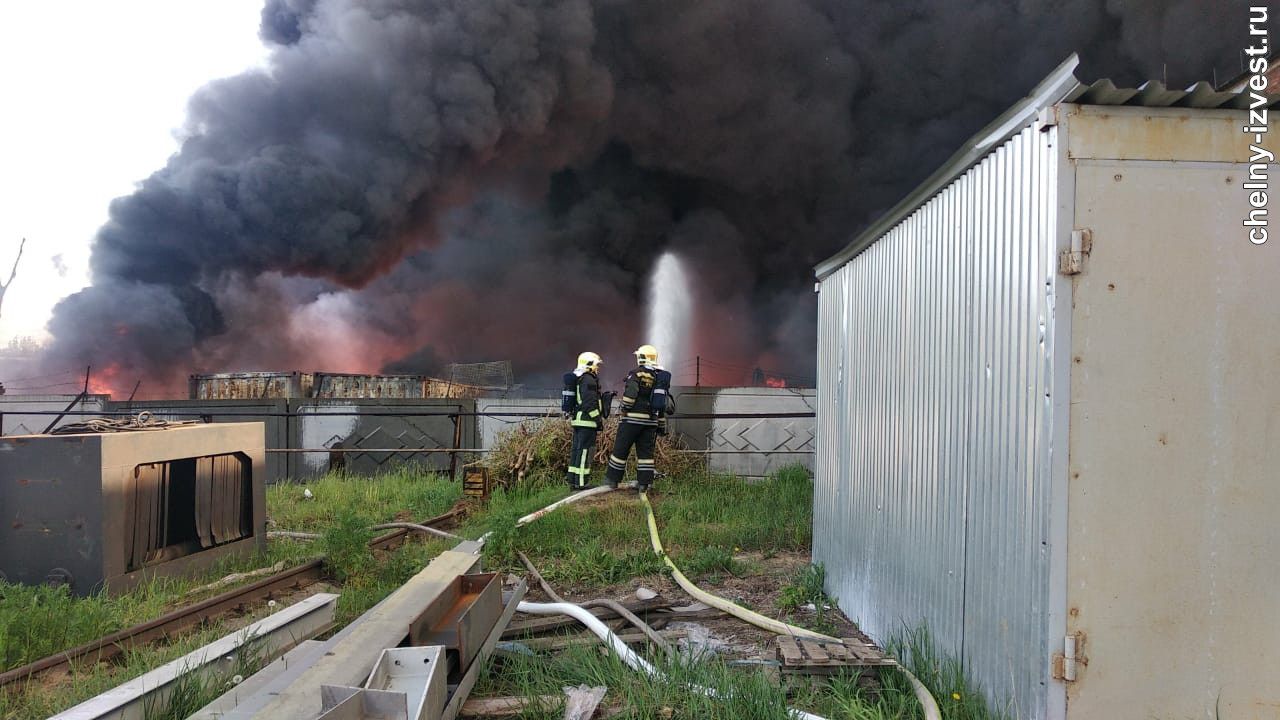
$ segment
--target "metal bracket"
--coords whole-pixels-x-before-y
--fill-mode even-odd
[[[1089,256],[1092,246],[1092,230],[1087,228],[1073,230],[1071,234],[1071,245],[1070,249],[1062,251],[1059,256],[1059,272],[1064,275],[1075,275],[1083,271],[1085,258]]]
[[[1052,657],[1052,668],[1051,672],[1053,679],[1061,680],[1065,682],[1076,682],[1079,666],[1089,664],[1083,654],[1084,634],[1078,632],[1064,637],[1064,649],[1062,653],[1055,653]]]
[[[1038,111],[1036,124],[1038,130],[1042,132],[1046,131],[1050,128],[1056,126],[1059,122],[1057,105],[1054,105],[1042,108]]]

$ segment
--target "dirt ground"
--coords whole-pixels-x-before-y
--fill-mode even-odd
[[[801,609],[789,615],[778,607],[779,595],[797,571],[812,562],[808,553],[778,553],[766,558],[759,553],[742,553],[734,556],[748,571],[737,577],[722,572],[718,578],[695,580],[702,589],[767,616],[803,626],[815,618],[815,610]],[[730,615],[722,614],[715,617],[700,617],[688,620],[673,619],[664,629],[684,631],[689,635],[680,641],[682,646],[694,645],[711,650],[726,659],[773,659],[775,633],[758,628]],[[600,598],[609,598],[620,601],[637,601],[636,591],[641,588],[652,590],[676,606],[688,606],[697,602],[667,576],[658,575],[635,578],[625,582],[598,588],[569,587],[556,589],[567,601],[580,602]],[[865,638],[839,609],[831,608],[826,611],[826,619],[836,627],[833,636]],[[528,598],[535,601],[550,601],[535,583],[531,583]]]

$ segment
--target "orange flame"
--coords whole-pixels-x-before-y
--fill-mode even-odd
[[[95,368],[91,370],[89,381],[89,391],[93,394],[104,394],[116,396],[127,396],[129,388],[123,387],[126,382],[118,365],[110,365],[101,369]]]

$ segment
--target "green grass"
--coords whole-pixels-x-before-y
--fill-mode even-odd
[[[40,680],[30,681],[0,693],[0,718],[7,720],[31,720],[48,717],[86,699],[95,696],[212,642],[228,634],[227,630],[214,626],[183,636],[169,643],[128,650],[112,663],[87,663],[74,669],[63,682],[46,685]],[[186,703],[202,700],[200,708],[230,687],[220,674],[211,681],[185,683],[179,700]],[[257,667],[258,656],[252,652],[238,655],[226,676],[251,672]],[[247,621],[264,617],[275,609],[261,608],[251,614]],[[169,717],[153,710],[147,717]]]
[[[768,720],[787,718],[786,696],[761,673],[734,669],[714,660],[690,661],[655,660],[655,665],[667,678],[666,682],[657,681],[629,668],[613,655],[603,655],[594,647],[577,647],[555,654],[493,656],[488,670],[477,685],[474,696],[509,696],[562,695],[562,687],[582,684],[608,687],[608,693],[602,706],[626,708],[617,718],[636,720],[669,717],[676,719],[711,718],[742,720]],[[563,716],[563,708],[527,710],[521,717],[533,720],[553,720]],[[690,684],[713,689],[718,697],[690,690]],[[805,697],[813,697],[813,690],[808,690]]]
[[[791,622],[821,633],[830,635],[836,631],[836,627],[829,617],[829,610],[836,605],[825,593],[825,570],[821,563],[804,566],[797,571],[789,584],[781,588],[777,603],[778,607],[792,614]],[[811,604],[814,608],[812,617],[799,616],[797,611]]]
[[[73,598],[65,588],[33,587],[0,583],[0,671],[7,670],[159,616],[170,610],[231,587],[195,594],[189,591],[231,573],[269,567],[283,561],[288,567],[326,553],[329,574],[344,581],[338,608],[338,622],[349,622],[387,595],[453,542],[439,541],[413,541],[375,562],[366,542],[378,533],[366,529],[369,525],[392,521],[399,513],[418,521],[447,512],[461,496],[461,484],[431,475],[402,470],[371,478],[329,476],[303,484],[277,484],[267,488],[267,512],[276,529],[322,533],[318,542],[271,539],[265,551],[248,557],[225,560],[198,578],[155,578],[124,594],[113,596],[102,593]],[[45,687],[36,682],[17,692],[0,693],[0,718],[45,717],[227,634],[217,625],[201,632],[184,636],[171,645],[148,647],[129,652],[117,666],[90,664],[75,671],[65,683]],[[303,487],[310,489],[315,498],[303,498]]]
[[[869,689],[855,670],[826,680],[791,676],[782,687],[758,671],[730,667],[714,657],[667,659],[654,652],[643,653],[668,679],[661,683],[627,667],[612,654],[603,655],[597,647],[574,647],[558,653],[500,654],[491,658],[473,696],[562,696],[562,687],[583,684],[609,688],[603,706],[624,708],[619,718],[715,718],[753,720],[788,720],[788,706],[835,720],[921,720],[924,714],[906,676],[886,667]],[[958,662],[939,657],[926,631],[917,629],[890,644],[907,658],[907,665],[933,693],[946,720],[1002,720],[1007,716],[990,711],[975,688],[965,680]],[[520,717],[535,720],[561,718],[562,707],[527,709]],[[691,689],[694,685],[715,690],[714,697]]]
[[[198,580],[156,580],[120,597],[70,598],[64,590],[0,585],[0,661],[10,668],[150,618],[195,598],[183,596],[192,588],[228,573],[285,562],[291,564],[325,553],[328,572],[342,583],[337,620],[344,625],[384,598],[453,542],[444,540],[416,541],[377,557],[368,550],[369,525],[406,516],[419,520],[446,512],[462,495],[458,482],[398,471],[378,478],[329,477],[303,484],[279,485],[268,488],[268,513],[277,529],[320,533],[317,541],[272,540],[266,553],[222,565]],[[785,718],[787,703],[836,720],[904,720],[920,716],[908,683],[897,673],[885,673],[883,689],[870,693],[853,677],[838,677],[827,683],[798,680],[785,692],[759,672],[729,667],[714,659],[661,665],[673,682],[654,683],[593,648],[578,648],[556,655],[504,658],[501,673],[488,673],[476,695],[561,694],[561,687],[582,682],[610,687],[607,703],[627,706],[626,718],[662,717],[667,707],[674,718]],[[758,484],[704,473],[664,480],[651,498],[667,552],[695,581],[758,572],[755,561],[740,559],[747,553],[805,552],[810,545],[812,482],[805,470],[791,467]],[[650,547],[643,506],[635,499],[572,505],[519,529],[514,520],[568,495],[558,481],[497,491],[486,509],[469,517],[457,532],[471,539],[492,531],[484,553],[487,567],[523,571],[515,552],[527,552],[552,584],[563,588],[603,586],[667,571]],[[215,625],[169,644],[127,652],[117,665],[95,664],[76,670],[64,683],[0,694],[0,719],[45,717],[227,634]],[[906,633],[891,646],[934,692],[948,720],[990,720],[1002,717],[988,712],[958,664],[937,654],[926,632]],[[149,718],[181,717],[225,691],[229,679],[219,676],[203,682],[191,681],[178,688],[170,713],[148,713]],[[822,570],[815,566],[799,571],[783,589],[781,604],[794,610],[809,603],[824,607]],[[717,688],[719,699],[688,691],[690,683]],[[560,717],[562,709],[526,712],[523,718]],[[304,486],[315,498],[303,499]]]
[[[144,702],[144,720],[183,720],[218,698],[237,683],[257,672],[267,664],[268,658],[263,654],[259,639],[244,637],[245,641],[235,653],[224,659],[231,662],[219,662],[207,667],[207,672],[199,674],[191,673],[180,676],[172,685],[169,693],[163,702]]]
[[[886,643],[887,652],[903,661],[905,665],[930,691],[937,701],[944,717],[948,720],[1003,720],[1014,715],[1006,709],[989,707],[980,690],[966,675],[963,665],[957,658],[940,652],[926,626],[905,630]]]
[[[692,578],[716,577],[722,574],[739,575],[749,569],[733,556],[745,552],[806,551],[811,537],[812,482],[803,468],[788,468],[760,483],[747,483],[735,477],[700,474],[663,481],[651,499],[666,552]],[[667,572],[660,558],[652,552],[643,506],[637,501],[571,505],[522,528],[514,527],[514,519],[568,494],[563,488],[548,487],[495,494],[489,513],[471,529],[470,537],[492,528],[494,532],[485,548],[486,563],[506,569],[521,569],[516,550],[524,550],[552,584],[607,585],[631,578]]]
[[[330,475],[303,483],[274,484],[267,488],[267,511],[275,526],[271,529],[297,531],[315,531],[328,527],[343,514],[354,513],[372,524],[391,521],[397,513],[406,512],[415,522],[447,512],[462,495],[461,484],[433,474],[425,474],[408,469],[398,469],[375,477]],[[310,490],[314,498],[304,499],[304,489]]]

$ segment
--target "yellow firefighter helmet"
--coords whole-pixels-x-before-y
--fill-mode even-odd
[[[600,356],[593,352],[588,351],[581,353],[578,357],[578,366],[592,372],[597,372],[603,362]]]
[[[638,364],[644,366],[656,365],[658,361],[658,351],[654,346],[646,344],[639,347],[635,352],[636,359]]]

